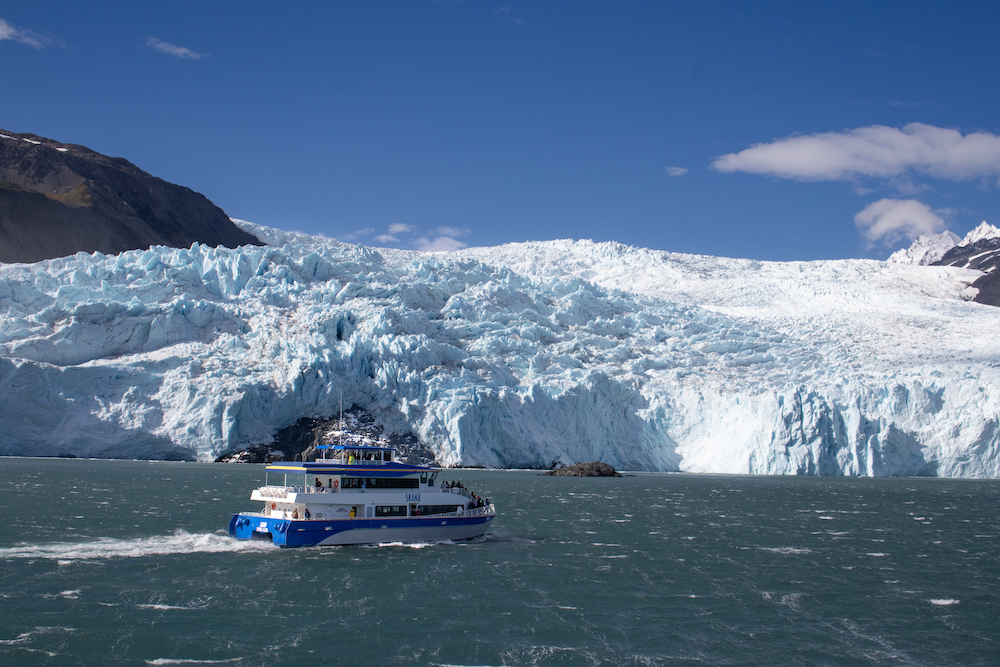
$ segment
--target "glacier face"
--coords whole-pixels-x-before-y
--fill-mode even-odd
[[[271,247],[153,249],[110,256],[85,254],[28,265],[0,265],[0,454],[211,459],[229,449],[270,441],[275,431],[305,416],[333,417],[341,402],[370,410],[389,430],[414,433],[428,444],[442,464],[531,467],[600,459],[621,469],[735,473],[887,475],[1000,476],[1000,377],[996,339],[1000,309],[969,302],[969,286],[981,273],[960,268],[912,266],[864,260],[781,263],[684,255],[585,241],[527,243],[441,254],[371,249],[239,223]]]

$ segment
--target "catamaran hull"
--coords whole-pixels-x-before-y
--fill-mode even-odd
[[[467,517],[421,517],[370,519],[363,518],[328,520],[299,520],[267,517],[251,514],[238,514],[233,516],[229,528],[229,535],[239,539],[271,539],[275,545],[286,547],[309,546],[323,546],[396,542],[423,542],[441,540],[463,540],[484,535],[495,514]]]

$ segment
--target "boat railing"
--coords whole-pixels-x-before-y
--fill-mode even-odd
[[[389,462],[379,459],[371,459],[352,457],[337,456],[328,458],[324,457],[319,457],[315,459],[316,462],[331,463],[348,466],[379,466],[384,465]]]
[[[479,507],[474,507],[469,509],[444,513],[416,515],[428,518],[449,518],[494,515],[496,514],[493,503]],[[298,518],[302,520],[325,520],[314,517],[293,517],[291,512],[286,509],[284,510],[276,509],[272,511],[268,506],[263,511],[257,512],[250,511],[240,512],[239,516],[250,516],[287,518]],[[359,519],[364,517],[355,517]]]
[[[291,494],[336,493],[340,492],[338,488],[334,488],[307,486],[264,486],[259,489],[261,495],[270,498],[285,498]]]
[[[285,498],[292,494],[317,494],[340,493],[341,489],[335,488],[308,486],[265,486],[259,488],[260,494],[265,497],[278,499]],[[444,490],[451,493],[462,496],[471,500],[476,500],[467,488],[461,487],[453,487]],[[346,492],[354,491],[352,492],[364,493],[367,489],[351,489]]]

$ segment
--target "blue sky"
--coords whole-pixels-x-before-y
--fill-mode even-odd
[[[154,175],[202,192],[234,218],[376,246],[439,249],[564,238],[584,238],[680,252],[780,260],[885,257],[916,234],[950,229],[962,236],[982,221],[1000,224],[999,2],[641,2],[438,0],[273,3],[257,2],[84,3],[37,0],[0,7],[0,129],[37,134],[125,158]]]

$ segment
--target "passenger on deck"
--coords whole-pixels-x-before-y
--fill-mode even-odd
[[[325,487],[324,486],[321,480],[317,477],[315,480],[315,486],[317,489],[321,489]]]

